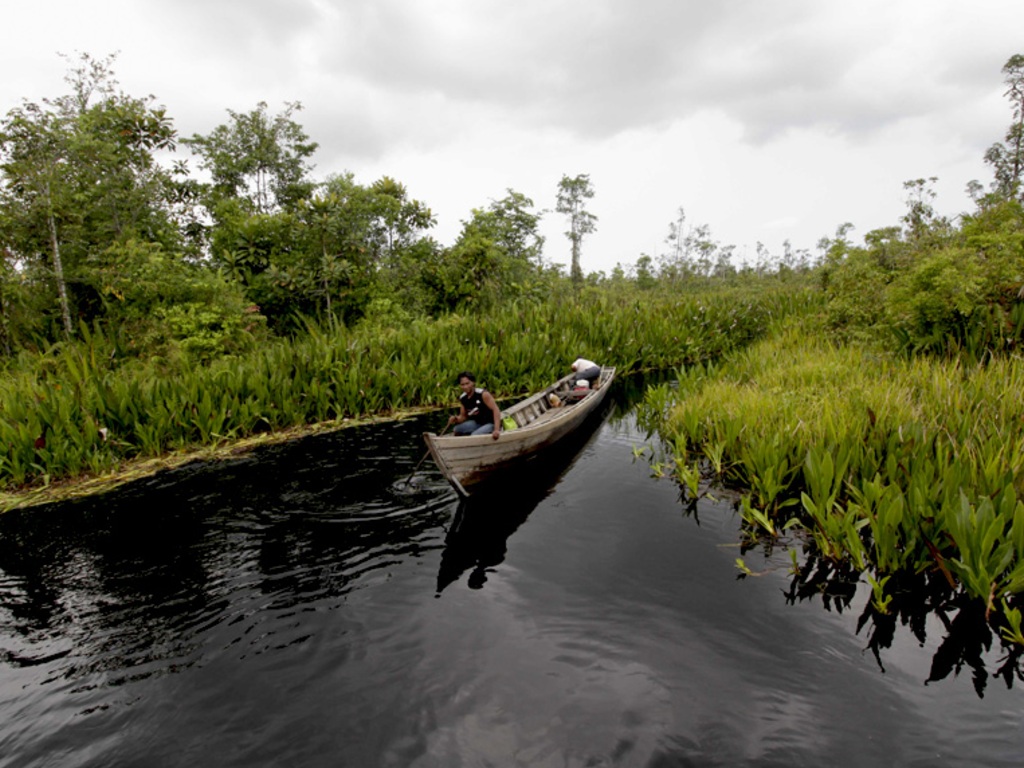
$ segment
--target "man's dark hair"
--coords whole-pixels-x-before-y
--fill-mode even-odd
[[[463,371],[458,374],[456,378],[456,386],[460,383],[462,378],[466,378],[470,381],[475,384],[476,380],[475,376],[469,371]]]

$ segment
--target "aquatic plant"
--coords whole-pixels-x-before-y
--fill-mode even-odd
[[[658,398],[646,417],[668,446],[683,445],[676,453],[704,473],[705,481],[739,489],[743,495],[739,507],[752,537],[785,535],[823,560],[849,563],[859,571],[868,571],[876,607],[888,611],[894,587],[887,577],[899,573],[935,572],[951,587],[981,602],[988,618],[1013,604],[1024,588],[1024,428],[1017,395],[1024,384],[1024,361],[1016,357],[996,358],[981,366],[950,359],[892,357],[868,345],[835,343],[819,332],[814,317],[793,315],[773,336],[741,350],[714,369],[699,364],[682,372],[675,405],[664,418],[665,404]],[[693,482],[680,482],[685,494]]]

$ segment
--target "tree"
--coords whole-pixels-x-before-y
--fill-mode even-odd
[[[734,276],[736,273],[736,267],[732,264],[732,260],[735,250],[735,245],[728,245],[717,248],[715,263],[712,269],[713,275],[717,278],[725,278]]]
[[[293,115],[302,109],[300,102],[286,103],[284,112],[270,116],[266,102],[259,102],[256,109],[244,114],[229,109],[230,122],[219,126],[206,136],[196,134],[182,141],[200,157],[200,167],[210,173],[212,178],[212,197],[210,207],[215,212],[217,201],[227,198],[244,200],[250,213],[261,214],[273,213],[308,196],[315,185],[306,179],[311,167],[306,163],[318,147],[317,142],[311,142],[301,126],[293,120]]]
[[[1004,197],[1013,197],[1019,192],[1024,168],[1024,55],[1018,54],[1011,57],[1002,68],[1007,89],[1004,95],[1010,98],[1013,120],[1005,135],[1005,143],[998,142],[990,147],[984,157],[985,162],[993,166],[995,176],[994,191]]]
[[[534,205],[533,200],[508,187],[506,197],[499,200],[492,200],[488,208],[492,237],[503,249],[510,259],[523,265],[532,264],[542,266],[543,247],[545,238],[538,233],[538,228],[542,215],[531,210]]]
[[[77,315],[87,320],[102,308],[90,275],[90,260],[116,244],[139,238],[176,246],[178,235],[170,220],[167,198],[169,176],[154,159],[154,152],[174,149],[176,134],[164,109],[152,106],[153,97],[132,98],[119,91],[112,70],[113,55],[99,61],[84,53],[65,78],[72,91],[56,99],[26,104],[10,111],[0,125],[0,216],[3,247],[55,286],[64,336],[72,336],[72,306],[77,303]]]
[[[332,299],[336,286],[346,278],[351,265],[343,258],[339,241],[343,231],[340,213],[343,203],[337,195],[329,194],[324,196],[315,196],[301,203],[298,208],[297,218],[304,228],[312,246],[307,254],[312,264],[313,279],[318,284],[323,300],[323,308],[327,317],[331,317],[333,312]]]
[[[662,279],[672,282],[680,282],[693,276],[697,273],[697,266],[693,260],[695,240],[692,228],[688,231],[685,226],[686,216],[684,208],[680,206],[677,210],[675,220],[669,223],[669,233],[665,239],[665,243],[669,246],[670,250],[660,258],[661,263],[660,272]]]
[[[731,261],[735,246],[722,246],[713,239],[709,225],[686,226],[686,215],[683,207],[678,207],[676,215],[676,219],[669,224],[669,232],[664,241],[671,249],[660,258],[661,266],[660,271],[661,279],[672,282],[679,282],[701,277],[730,276],[736,273]]]
[[[520,296],[535,289],[541,278],[543,237],[537,231],[541,215],[532,211],[533,201],[509,188],[505,198],[492,201],[486,209],[473,209],[469,220],[465,221],[456,243],[432,264],[428,279],[435,296],[435,306],[453,308],[462,302],[488,305],[503,297]]]
[[[932,186],[938,181],[937,176],[905,181],[902,186],[909,192],[906,201],[908,209],[902,220],[906,226],[906,238],[909,243],[923,245],[931,242],[937,237],[947,235],[950,228],[950,222],[944,217],[938,215],[931,204],[937,196]]]
[[[3,236],[10,250],[27,254],[48,254],[52,264],[52,274],[56,287],[64,335],[69,339],[73,333],[67,284],[61,251],[64,222],[79,217],[72,204],[69,132],[66,119],[35,104],[26,104],[23,108],[12,110],[4,121],[0,138],[2,149],[2,171],[5,182],[1,204],[5,210],[6,227]]]
[[[657,280],[654,273],[653,266],[653,258],[646,254],[641,254],[636,263],[634,268],[637,287],[641,290],[652,290],[657,284]]]
[[[470,220],[464,221],[460,241],[476,235],[484,238],[497,247],[501,255],[501,269],[504,274],[499,278],[504,281],[523,282],[529,275],[537,273],[542,266],[542,253],[544,238],[537,231],[542,214],[532,212],[533,200],[509,188],[506,197],[499,200],[492,200],[487,209],[472,209]]]
[[[670,222],[669,229],[669,234],[666,238],[665,243],[671,246],[671,252],[664,257],[674,264],[681,263],[685,254],[685,232],[684,227],[686,216],[684,208],[681,205],[677,210],[676,221]]]
[[[287,328],[299,316],[315,315],[349,322],[357,319],[377,294],[391,298],[415,290],[420,271],[415,264],[420,255],[421,232],[434,224],[432,213],[423,203],[409,198],[404,185],[386,176],[367,187],[357,183],[351,173],[333,176],[287,208],[271,213],[254,213],[247,202],[239,198],[221,199],[217,205],[219,219],[211,234],[211,261],[244,285],[250,300],[259,306],[275,329]]]
[[[586,200],[595,196],[588,174],[582,174],[572,178],[564,175],[559,183],[556,208],[557,212],[567,215],[569,219],[569,229],[565,234],[570,240],[572,252],[571,277],[574,284],[579,285],[582,281],[582,273],[580,265],[581,244],[584,236],[596,230],[597,217],[586,210],[584,206]]]
[[[385,175],[369,187],[369,212],[371,216],[371,241],[374,263],[379,266],[395,267],[403,251],[415,242],[421,232],[432,227],[435,222],[433,214],[425,204],[409,197],[405,185]]]

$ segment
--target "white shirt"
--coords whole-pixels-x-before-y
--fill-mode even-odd
[[[571,369],[577,372],[585,370],[594,367],[600,367],[595,363],[583,358],[579,358],[572,364]]]

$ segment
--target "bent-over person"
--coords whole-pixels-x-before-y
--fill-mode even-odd
[[[601,371],[601,367],[597,364],[589,360],[582,358],[578,358],[572,363],[571,368],[575,375],[577,380],[586,380],[591,388],[595,386],[600,377]]]

